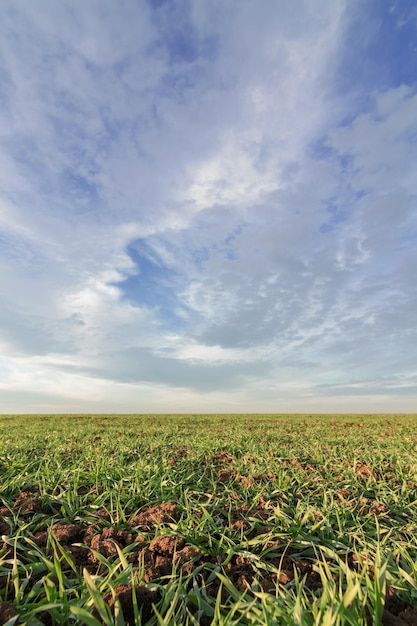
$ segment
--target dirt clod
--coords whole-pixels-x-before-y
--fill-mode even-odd
[[[389,611],[385,609],[384,609],[382,617],[382,625],[385,626],[408,626],[408,623],[404,621],[401,617],[395,615]]]
[[[401,612],[399,616],[408,626],[417,626],[417,607],[409,606]]]
[[[343,501],[348,500],[351,496],[352,495],[351,491],[347,488],[341,488],[339,489],[338,489],[337,493],[339,500],[343,502]]]
[[[177,506],[170,502],[165,503],[149,507],[141,512],[130,520],[129,525],[130,527],[138,528],[145,531],[150,530],[160,523],[171,523],[179,520],[180,516],[180,512]]]
[[[201,552],[200,549],[194,546],[185,546],[182,550],[178,551],[175,555],[174,560],[179,562],[182,566],[188,563],[194,559],[201,556]]]
[[[104,529],[102,533],[97,534],[92,537],[90,545],[91,549],[108,558],[117,556],[118,552],[117,547],[122,548],[132,543],[132,535],[129,531],[118,530],[112,527]],[[91,554],[90,557],[93,563],[98,562],[98,558]]]
[[[375,471],[370,467],[362,463],[357,463],[356,465],[355,472],[358,478],[362,480],[366,480],[372,477],[375,477]]]
[[[23,514],[48,513],[48,507],[45,507],[40,500],[35,491],[26,491],[20,493],[13,506],[13,510],[20,510],[18,511]]]
[[[53,526],[53,531],[58,541],[62,544],[69,544],[79,540],[83,532],[83,530],[81,526],[77,524],[62,524],[58,523]]]
[[[242,476],[240,479],[240,483],[241,483],[243,487],[247,488],[252,486],[254,482],[254,477],[250,476]]]
[[[158,594],[154,591],[150,590],[143,586],[138,586],[133,590],[131,586],[120,584],[115,588],[114,593],[120,602],[125,622],[128,626],[132,626],[137,623],[135,620],[135,613],[133,599],[133,593],[135,593],[138,610],[142,614],[141,624],[149,620],[153,613],[152,605],[158,601]],[[108,594],[104,598],[110,609],[114,609],[115,603],[115,599],[112,594]]]
[[[63,545],[68,545],[77,541],[81,541],[84,532],[82,527],[76,524],[65,524],[57,523],[52,528],[54,534],[59,543]],[[49,530],[44,531],[38,531],[33,538],[34,542],[40,547],[43,547],[47,545],[49,534]]]
[[[169,556],[173,556],[175,551],[179,551],[185,546],[185,542],[183,538],[174,535],[172,536],[161,536],[157,537],[153,540],[149,546],[149,550],[154,553],[160,555]]]
[[[0,602],[0,624],[4,624],[10,619],[18,615],[18,613],[16,609],[12,603],[5,601],[7,602]]]
[[[227,451],[221,450],[223,451],[216,451],[214,455],[213,462],[218,464],[221,463],[228,463],[232,461],[232,457]]]
[[[217,477],[220,483],[224,484],[227,483],[233,479],[236,475],[236,471],[232,470],[233,471],[223,470],[219,470],[217,474]]]

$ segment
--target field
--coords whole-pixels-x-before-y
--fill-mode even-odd
[[[46,416],[0,416],[0,624],[55,625],[145,624],[154,625],[262,624],[411,626],[417,623],[417,417],[408,415],[285,416],[281,415],[144,415],[102,416],[50,415]]]

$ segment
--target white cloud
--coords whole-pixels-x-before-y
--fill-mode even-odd
[[[355,394],[379,407],[386,390],[396,399],[395,376],[412,380],[416,338],[413,319],[417,301],[414,275],[416,230],[416,94],[410,85],[397,86],[380,93],[367,86],[367,110],[350,110],[352,99],[343,100],[335,86],[353,13],[348,3],[300,1],[298,5],[242,3],[238,11],[220,2],[168,3],[123,2],[118,8],[106,0],[75,8],[70,2],[35,2],[29,6],[19,1],[2,4],[2,103],[0,166],[0,336],[3,341],[3,390],[9,406],[72,406],[135,410],[137,394],[144,396],[143,410],[164,410],[172,400],[180,410],[203,410],[208,397],[212,410],[313,410],[337,405],[356,406]]]

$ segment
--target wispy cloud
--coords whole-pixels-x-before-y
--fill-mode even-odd
[[[416,217],[417,103],[415,66],[401,62],[416,44],[417,16],[400,2],[389,8],[343,2],[258,3],[97,1],[86,4],[4,1],[1,8],[0,139],[0,326],[3,411],[114,410],[126,411],[283,410],[412,410],[415,399],[417,221]]]

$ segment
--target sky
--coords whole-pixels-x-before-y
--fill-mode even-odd
[[[115,0],[1,0],[0,17],[0,413],[231,413],[417,412],[417,5],[410,0]]]

